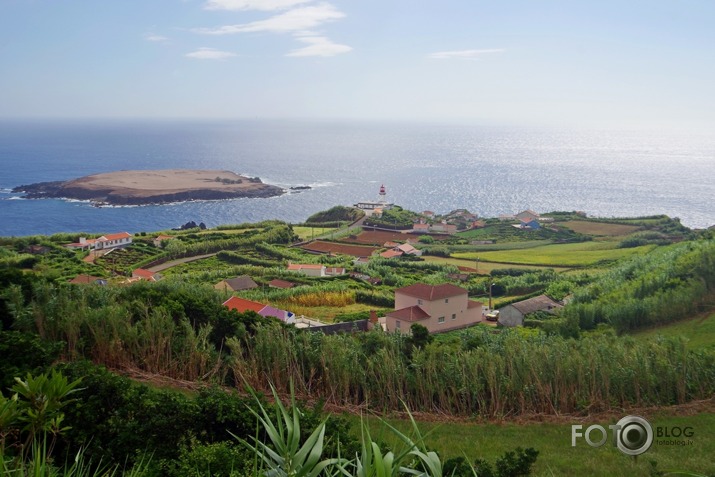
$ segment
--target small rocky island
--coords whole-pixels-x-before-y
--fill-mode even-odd
[[[24,198],[61,198],[83,200],[88,200],[98,205],[138,205],[159,204],[197,200],[217,200],[237,198],[264,198],[282,195],[286,190],[273,185],[265,184],[258,178],[245,177],[229,171],[169,169],[170,170],[138,170],[110,172],[91,175],[67,181],[45,182],[19,186],[12,190],[16,193],[24,193]]]

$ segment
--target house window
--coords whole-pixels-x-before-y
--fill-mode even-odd
[[[456,314],[452,314],[451,317],[452,320],[455,320],[456,318]]]
[[[400,329],[401,328],[401,324],[399,320],[397,320],[396,319],[395,324],[396,329]]]
[[[418,299],[417,302],[418,305],[422,305],[423,304],[423,300],[422,299]]]
[[[448,303],[449,302],[448,299],[445,299],[445,303]]]
[[[445,317],[443,316],[438,318],[438,323],[444,323],[445,321]]]

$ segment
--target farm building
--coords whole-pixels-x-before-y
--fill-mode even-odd
[[[214,286],[215,289],[219,290],[232,292],[253,289],[258,287],[255,281],[250,277],[246,275],[242,275],[234,278],[228,279],[223,280],[215,285]]]
[[[536,297],[507,305],[499,310],[498,324],[508,327],[523,326],[525,315],[539,311],[544,311],[549,313],[553,313],[564,306],[545,295],[541,295]]]

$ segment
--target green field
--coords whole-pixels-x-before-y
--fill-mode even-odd
[[[452,254],[456,258],[475,260],[478,256],[481,261],[526,265],[575,267],[592,265],[605,261],[611,261],[639,254],[644,254],[652,250],[653,246],[645,246],[630,248],[617,248],[617,242],[590,242],[545,245],[521,250],[508,250],[488,252],[469,252]]]
[[[499,269],[516,268],[530,270],[541,270],[547,268],[551,268],[557,271],[566,271],[570,268],[562,267],[554,267],[527,265],[516,265],[488,262],[483,262],[479,254],[480,260],[478,266],[478,273],[484,275],[490,274],[492,270]],[[476,260],[471,260],[456,258],[449,258],[430,256],[423,256],[422,258],[427,262],[444,264],[448,264],[476,269]]]
[[[659,336],[671,338],[674,337],[683,337],[687,342],[686,346],[690,349],[694,350],[705,349],[715,349],[715,314],[710,313],[690,318],[670,324],[636,332],[632,335],[639,338],[655,339]]]
[[[703,412],[696,415],[676,416],[645,412],[641,414],[655,427],[691,426],[693,430],[692,445],[676,446],[654,443],[650,449],[636,459],[625,455],[611,445],[612,441],[599,448],[589,447],[583,439],[577,441],[576,447],[571,447],[571,424],[581,424],[585,428],[593,424],[599,424],[607,428],[629,413],[623,413],[606,420],[582,418],[557,422],[535,422],[526,424],[508,423],[446,423],[418,422],[421,433],[428,434],[426,441],[427,448],[438,452],[443,459],[465,455],[470,462],[479,457],[492,463],[505,452],[520,447],[532,447],[539,451],[539,456],[532,470],[534,476],[611,476],[650,475],[651,461],[656,461],[659,471],[687,471],[696,473],[683,475],[711,475],[715,470],[715,413]],[[370,419],[372,438],[383,439],[391,445],[398,445],[393,435],[383,429],[378,419]],[[387,420],[402,432],[410,432],[410,423],[405,420]]]
[[[293,226],[293,231],[300,239],[302,241],[314,238],[324,234],[330,233],[338,229],[334,228],[320,227]]]

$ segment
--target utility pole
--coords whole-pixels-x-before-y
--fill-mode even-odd
[[[492,288],[494,285],[494,283],[491,283],[489,287],[489,305],[490,313],[492,310]]]

